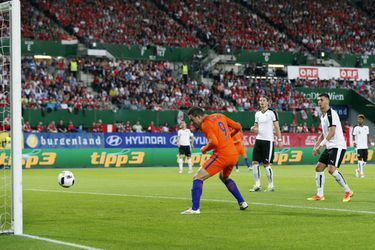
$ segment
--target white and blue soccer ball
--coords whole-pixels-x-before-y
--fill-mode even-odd
[[[59,185],[65,188],[68,188],[74,185],[75,181],[75,178],[72,172],[70,171],[63,171],[59,174],[58,179],[58,181]]]

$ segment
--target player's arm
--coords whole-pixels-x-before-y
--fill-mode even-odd
[[[276,134],[279,147],[282,147],[283,146],[282,135],[281,137],[281,132],[279,124],[279,121],[278,120],[273,122],[275,129]]]
[[[278,144],[280,148],[283,146],[282,135],[281,137],[281,132],[279,124],[279,120],[278,115],[274,110],[273,112],[273,123],[275,130],[277,138]]]
[[[368,145],[369,149],[370,148],[372,144],[372,140],[369,134],[367,135]]]
[[[226,118],[225,116],[228,127],[232,128],[233,129],[231,133],[231,137],[235,136],[238,132],[242,130],[242,127],[240,123],[238,123],[227,117]]]
[[[352,136],[353,146],[356,147],[356,145],[357,147],[355,138],[356,132],[356,127],[354,127],[352,132]]]
[[[194,148],[194,136],[192,132],[190,137],[191,139],[191,148]]]
[[[257,133],[258,131],[258,123],[256,122],[254,122],[254,124],[251,128],[251,132]]]
[[[251,132],[258,133],[258,117],[256,112],[255,116],[255,120],[254,124],[251,128],[251,130],[250,128]]]
[[[177,138],[177,147],[180,147],[180,135],[178,135]]]
[[[315,156],[319,153],[320,149],[320,146],[319,146],[322,141],[323,141],[324,137],[323,133],[322,135],[321,133],[317,140],[314,146],[313,153],[314,157]]]
[[[214,133],[209,133],[207,136],[208,142],[209,143],[201,148],[201,152],[204,154],[208,151],[209,151],[217,147],[218,145],[218,140]]]
[[[211,127],[207,124],[203,124],[202,126],[202,130],[205,134],[207,138],[208,142],[209,143],[201,148],[201,152],[204,154],[208,151],[209,151],[217,147],[219,143],[218,144],[218,140]]]

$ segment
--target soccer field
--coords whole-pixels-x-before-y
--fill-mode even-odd
[[[375,244],[375,165],[366,166],[366,179],[354,178],[354,166],[343,165],[340,169],[355,194],[349,203],[342,203],[343,191],[333,178],[326,173],[326,201],[309,202],[304,199],[315,193],[314,166],[274,166],[276,192],[272,193],[252,193],[248,191],[254,182],[251,173],[242,167],[239,173],[233,172],[232,176],[250,206],[247,211],[240,211],[234,199],[216,176],[204,183],[200,215],[180,215],[181,211],[191,206],[190,195],[192,175],[185,173],[179,176],[177,168],[132,168],[110,169],[73,169],[77,182],[72,188],[64,189],[57,184],[58,169],[36,170],[24,170],[24,230],[26,234],[103,249],[319,249],[372,249]],[[0,235],[0,249],[71,249],[71,247],[21,237]],[[265,188],[267,180],[262,169],[262,183]]]

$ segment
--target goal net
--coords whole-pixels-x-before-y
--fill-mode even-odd
[[[20,4],[19,0],[11,1],[0,3],[0,233],[8,233],[23,234],[22,221],[22,126],[21,121],[22,117],[21,110],[21,49]]]

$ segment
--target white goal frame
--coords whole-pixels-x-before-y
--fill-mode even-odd
[[[0,11],[2,12],[9,11],[9,17],[10,32],[9,36],[10,68],[10,86],[9,90],[10,100],[10,114],[11,136],[11,151],[10,151],[12,175],[12,186],[11,199],[12,203],[11,214],[11,228],[9,231],[0,233],[12,233],[16,235],[23,235],[23,208],[22,185],[22,147],[23,143],[22,126],[22,114],[21,91],[21,21],[20,0],[12,0],[0,4]]]

